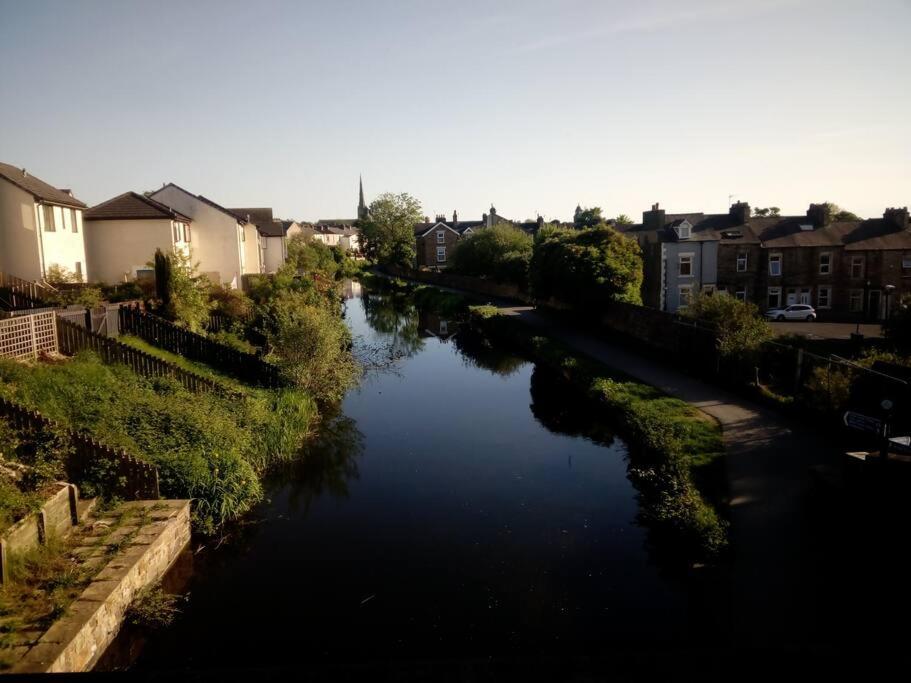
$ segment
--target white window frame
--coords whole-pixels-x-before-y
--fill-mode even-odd
[[[865,267],[865,257],[861,255],[851,256],[851,278],[860,279],[864,277]],[[859,266],[860,273],[855,276],[855,266]]]
[[[832,252],[823,252],[819,254],[819,274],[823,275],[827,275],[831,274],[832,270]],[[825,263],[823,261],[824,256],[827,259]]]
[[[741,301],[746,302],[746,288],[740,288],[735,291],[735,298]]]
[[[446,262],[446,249],[445,245],[437,247],[437,263],[442,263]]]
[[[768,308],[780,308],[782,304],[782,287],[767,287],[767,296],[766,301]],[[773,305],[771,302],[771,298],[773,294],[777,296],[777,303]]]
[[[685,221],[677,227],[677,231],[678,239],[685,240],[690,239],[691,235],[691,225]]]
[[[678,277],[695,277],[693,272],[694,268],[695,252],[686,252],[678,254]],[[682,269],[685,262],[689,265],[689,273],[683,273]]]
[[[56,218],[53,205],[43,204],[42,206],[42,214],[43,230],[46,232],[56,232]]]
[[[781,253],[771,253],[769,256],[768,271],[770,277],[781,277],[783,270],[783,257]],[[773,272],[773,264],[778,264],[777,272]]]
[[[748,252],[738,252],[736,259],[736,272],[746,272],[748,268]]]
[[[832,304],[831,300],[832,296],[832,286],[819,286],[817,293],[817,309],[830,309]]]
[[[678,310],[686,308],[693,301],[693,285],[689,284],[678,285]],[[686,303],[684,303],[684,292],[686,292]]]
[[[73,233],[79,233],[78,227],[77,214],[77,210],[71,207],[70,212],[72,224],[72,229],[71,227]]]
[[[439,230],[436,232],[437,244],[445,244],[445,231],[443,230]]]

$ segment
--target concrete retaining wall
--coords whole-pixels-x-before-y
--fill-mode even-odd
[[[111,559],[67,611],[66,615],[52,626],[12,669],[13,673],[37,673],[80,672],[90,670],[118,633],[127,608],[142,589],[159,581],[190,540],[190,501],[182,500],[138,501],[126,505],[148,507],[150,523],[138,528],[137,534],[125,548]],[[88,546],[80,550],[91,552],[92,547]]]

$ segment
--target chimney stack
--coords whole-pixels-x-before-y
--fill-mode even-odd
[[[909,228],[909,211],[907,206],[900,208],[887,208],[882,216],[885,223],[900,231],[907,231]]]
[[[458,215],[456,210],[453,211],[452,221],[453,223],[457,223],[458,221]]]
[[[444,214],[436,214],[436,222],[445,222],[446,218]]]
[[[738,201],[732,205],[728,211],[734,225],[745,225],[749,220],[751,211],[750,206],[747,202]]]
[[[823,203],[819,204],[810,204],[810,205],[806,213],[807,217],[815,228],[819,228],[828,225],[831,220],[831,215],[830,208],[828,203]]]
[[[651,210],[643,212],[643,228],[647,230],[655,230],[663,228],[665,224],[665,211],[659,208],[659,203],[655,202],[652,206]]]

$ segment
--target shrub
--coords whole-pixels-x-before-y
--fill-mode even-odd
[[[540,300],[555,298],[571,306],[601,305],[608,301],[618,301],[641,304],[642,262],[639,246],[635,241],[604,225],[592,229],[574,230],[555,228],[541,229],[535,239],[529,270],[530,284],[535,297]]]
[[[189,257],[179,252],[166,256],[170,265],[169,300],[163,304],[165,316],[194,332],[201,332],[208,321],[211,306],[209,298],[210,283],[208,279],[197,274],[197,265],[192,263]]]
[[[45,280],[52,285],[78,283],[82,282],[82,278],[78,275],[67,268],[58,264],[52,264],[46,269]]]
[[[158,585],[145,588],[138,593],[128,607],[124,616],[125,621],[130,625],[151,631],[159,630],[170,626],[181,611],[178,606],[182,599],[181,596],[167,593]]]
[[[351,338],[347,327],[341,317],[323,306],[313,305],[305,294],[287,291],[279,294],[268,306],[265,317],[267,336],[274,358],[283,370],[287,378],[319,400],[330,401],[340,400],[348,388],[353,385],[357,375],[357,367],[350,353]]]
[[[743,358],[757,351],[762,344],[773,336],[770,325],[760,314],[757,306],[751,302],[745,302],[723,293],[712,295],[699,295],[685,308],[679,313],[682,317],[705,324],[715,330],[717,348],[723,358]]]
[[[533,240],[528,234],[512,225],[504,223],[474,231],[460,243],[453,253],[450,262],[450,269],[466,275],[490,277],[497,280],[513,283],[523,288],[527,288],[528,266],[532,256]]]

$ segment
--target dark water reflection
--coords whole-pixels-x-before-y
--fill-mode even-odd
[[[689,589],[663,578],[648,556],[645,531],[637,525],[637,496],[627,477],[627,446],[551,375],[518,358],[488,347],[460,331],[457,323],[418,310],[406,295],[366,293],[348,302],[347,318],[360,352],[381,361],[347,400],[304,459],[269,480],[269,499],[243,537],[218,550],[200,554],[186,612],[173,628],[151,639],[135,667],[306,666],[306,662],[475,657],[493,655],[600,654],[614,649],[685,646],[703,618],[693,609]]]

